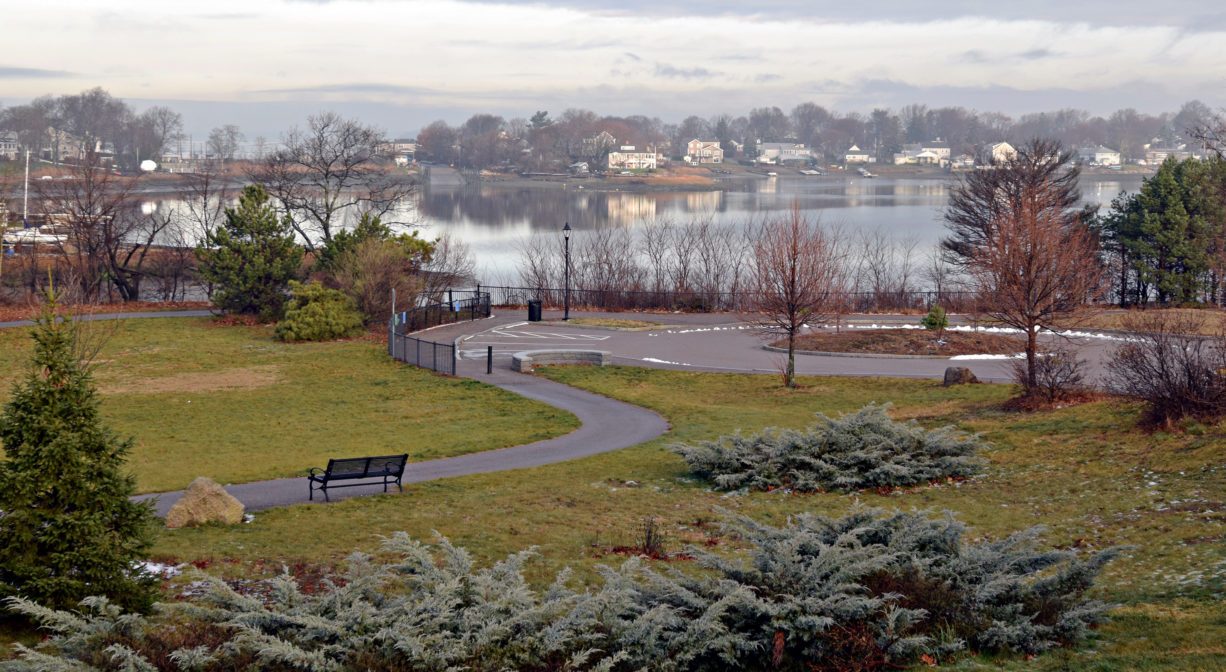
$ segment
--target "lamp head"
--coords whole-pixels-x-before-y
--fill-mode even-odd
[[[567,221],[562,229],[564,237],[568,239],[570,235],[572,229]]]

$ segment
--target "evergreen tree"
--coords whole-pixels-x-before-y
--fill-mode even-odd
[[[85,596],[100,595],[130,608],[147,609],[153,597],[154,580],[135,565],[151,543],[153,516],[149,505],[131,501],[135,479],[124,472],[124,461],[132,441],[123,441],[102,424],[92,376],[77,354],[79,327],[71,320],[57,321],[54,310],[59,296],[50,289],[33,334],[35,346],[30,373],[16,385],[0,419],[0,439],[5,455],[0,470],[0,595],[22,595],[54,608],[75,607]]]
[[[297,277],[303,254],[301,247],[296,244],[289,215],[279,219],[270,201],[268,193],[260,184],[245,186],[236,208],[226,208],[226,221],[207,233],[204,245],[195,251],[201,263],[200,274],[203,279],[215,285],[212,301],[216,307],[233,313],[256,314],[267,320],[280,319],[287,301],[288,282]]]
[[[1216,159],[1205,162],[1192,159],[1177,161],[1172,158],[1164,162],[1152,177],[1145,179],[1138,193],[1118,198],[1112,203],[1112,210],[1102,221],[1105,232],[1127,266],[1121,273],[1121,282],[1127,282],[1129,270],[1135,282],[1134,290],[1121,292],[1125,297],[1133,294],[1138,302],[1145,302],[1152,294],[1159,302],[1180,304],[1195,302],[1214,294],[1220,278],[1223,221],[1226,217],[1221,196],[1223,179],[1226,174],[1222,160]]]

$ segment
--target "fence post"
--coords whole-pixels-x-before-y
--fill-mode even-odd
[[[492,374],[492,370],[493,348],[490,344],[487,348],[487,374]]]
[[[437,362],[437,344],[434,344],[432,348],[432,358],[433,364],[431,368],[435,371],[438,371]]]
[[[416,355],[414,362],[415,365],[421,367],[421,358],[420,354],[421,344],[421,339],[415,339]]]

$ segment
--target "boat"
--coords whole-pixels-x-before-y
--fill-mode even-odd
[[[3,244],[12,246],[19,245],[57,244],[65,242],[68,238],[68,234],[64,227],[59,225],[45,225],[34,227],[8,230],[4,232],[2,238]]]

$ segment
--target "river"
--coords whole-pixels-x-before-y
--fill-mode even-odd
[[[942,218],[952,180],[949,176],[913,177],[804,176],[783,174],[774,178],[759,177],[731,179],[720,183],[721,190],[687,191],[603,191],[570,184],[501,185],[497,182],[462,185],[452,179],[432,179],[423,185],[414,216],[427,235],[448,233],[467,244],[475,255],[479,278],[488,283],[514,282],[521,243],[533,235],[560,235],[563,224],[570,223],[575,241],[587,231],[602,227],[640,228],[652,220],[667,220],[680,225],[709,218],[714,222],[738,226],[789,211],[795,204],[806,216],[840,228],[846,235],[878,231],[898,239],[913,238],[922,253],[933,247],[946,232]],[[1091,175],[1081,177],[1083,201],[1107,207],[1121,191],[1136,192],[1142,183],[1140,175]]]

